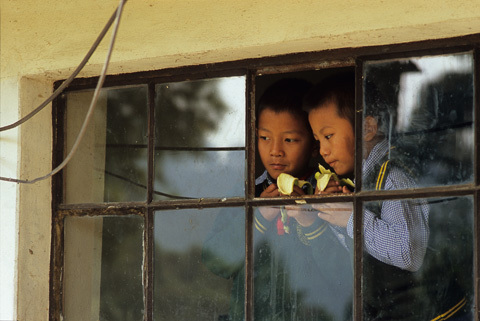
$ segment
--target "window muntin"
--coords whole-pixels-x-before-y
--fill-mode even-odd
[[[156,86],[155,113],[155,165],[154,200],[181,198],[230,197],[245,196],[245,76],[160,84]]]

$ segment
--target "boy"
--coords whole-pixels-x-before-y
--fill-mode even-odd
[[[429,207],[423,202],[407,200],[384,201],[381,205],[375,202],[367,203],[363,216],[364,226],[364,248],[367,253],[364,257],[364,320],[424,320],[421,316],[422,310],[415,273],[422,265],[427,246],[429,233],[428,224]],[[328,165],[340,176],[352,177],[354,169],[355,142],[354,129],[355,104],[354,99],[355,87],[353,74],[347,73],[334,76],[317,85],[305,99],[304,109],[309,113],[309,121],[315,138],[320,144],[320,154]],[[381,130],[380,118],[370,115],[364,118],[363,151],[363,173],[365,188],[369,189],[379,176],[379,167],[388,159],[390,152],[389,144]],[[320,210],[319,217],[337,226],[336,231],[353,239],[353,207],[351,203],[342,203],[336,207],[347,208],[343,211],[329,211],[328,207],[320,204],[313,206]],[[399,166],[392,161],[389,169],[383,180],[378,180],[384,185],[383,189],[403,189],[416,187],[413,179]],[[337,182],[331,181],[324,193],[339,192],[351,192],[345,187],[340,187]]]
[[[317,217],[315,213],[298,210],[287,210],[289,231],[287,233],[280,219],[281,211],[279,207],[261,207],[254,211],[254,279],[253,307],[255,320],[347,320],[351,318],[351,303],[353,280],[349,253],[338,241],[327,223]],[[261,98],[257,110],[257,134],[258,150],[265,171],[256,181],[256,197],[281,197],[275,181],[280,173],[287,173],[298,178],[308,180],[315,185],[314,171],[309,168],[310,159],[315,151],[313,138],[308,122],[307,115],[302,109],[302,99],[311,86],[308,82],[297,79],[284,79],[277,82],[267,89]],[[205,243],[203,251],[203,261],[213,272],[224,277],[233,279],[233,285],[229,320],[244,320],[244,285],[245,284],[243,229],[244,223],[243,215],[219,214],[213,231]],[[305,195],[305,191],[295,185],[293,196]]]

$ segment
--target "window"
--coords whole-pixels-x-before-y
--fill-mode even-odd
[[[451,39],[437,42],[375,48],[364,48],[288,56],[116,76],[107,80],[88,131],[75,156],[63,172],[55,178],[53,188],[55,194],[51,295],[51,318],[117,320],[221,320],[254,319],[261,308],[255,301],[281,293],[289,296],[280,308],[270,301],[278,320],[325,316],[335,319],[372,320],[383,315],[415,320],[423,312],[422,318],[432,319],[440,314],[451,315],[460,310],[476,313],[475,280],[476,215],[478,198],[478,167],[476,142],[478,130],[475,78],[477,52],[471,47],[452,47],[463,39]],[[255,107],[266,88],[278,79],[295,77],[317,82],[345,71],[355,72],[356,112],[355,117],[355,192],[325,197],[314,196],[271,198],[255,198],[255,180],[263,171],[256,149],[255,126]],[[255,233],[256,213],[271,208],[315,212],[323,207],[342,206],[351,204],[354,214],[345,230],[335,229],[333,244],[348,253],[352,259],[348,266],[339,266],[337,258],[322,260],[320,249],[308,254],[287,250],[292,256],[273,255],[267,245],[270,240]],[[57,160],[72,147],[92,96],[95,79],[82,79],[72,84],[62,98],[57,100],[54,113]],[[362,170],[365,144],[364,123],[372,115],[376,115],[391,165],[407,173],[417,184],[377,187],[378,176],[370,176]],[[406,229],[410,238],[400,264],[375,244],[386,239],[371,237],[372,225],[384,223],[374,213],[406,206],[427,214],[406,221],[424,229]],[[323,262],[322,271],[335,271],[333,285],[319,295],[310,293],[313,284],[323,284],[325,278],[314,278],[317,259]],[[260,291],[261,276],[267,279],[273,268],[286,270],[283,284],[269,284],[268,293]],[[275,265],[261,266],[262,254],[275,258]],[[413,297],[418,306],[389,305]],[[320,229],[305,236],[304,242],[312,244]],[[420,243],[420,261],[408,261],[417,248]],[[402,248],[401,238],[389,246]],[[311,164],[325,163],[318,157]],[[294,312],[287,305],[302,307]],[[312,275],[306,281],[300,275]]]

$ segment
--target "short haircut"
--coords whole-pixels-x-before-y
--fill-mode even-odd
[[[354,128],[355,116],[355,76],[354,72],[343,72],[328,77],[316,84],[306,96],[304,100],[303,109],[307,112],[323,107],[328,103],[334,103],[337,107],[337,112],[339,116],[350,121]]]
[[[312,84],[307,80],[296,78],[285,78],[275,82],[267,88],[259,100],[257,107],[257,122],[261,113],[261,112],[268,109],[276,113],[287,112],[304,120],[309,131],[310,127],[308,124],[308,114],[302,109],[304,97],[312,87]]]

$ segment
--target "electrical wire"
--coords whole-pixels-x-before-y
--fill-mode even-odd
[[[43,176],[30,180],[14,179],[12,178],[0,177],[0,180],[18,183],[32,184],[50,177],[54,175],[64,168],[74,155],[86,131],[89,122],[93,114],[100,91],[103,85],[115,42],[120,20],[124,5],[127,0],[120,0],[120,4],[117,8],[114,18],[115,23],[110,43],[105,62],[96,87],[86,116],[79,133],[69,153],[62,163],[49,173]]]
[[[0,132],[12,129],[22,124],[31,118],[45,107],[51,102],[71,83],[84,67],[93,54],[115,20],[117,14],[118,8],[117,8],[110,18],[89,50],[83,59],[78,66],[70,76],[55,90],[53,94],[49,97],[36,108],[27,115],[19,120],[11,124],[0,127]]]

